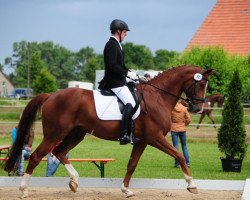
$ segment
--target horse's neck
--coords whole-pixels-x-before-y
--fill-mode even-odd
[[[172,110],[176,104],[183,91],[182,88],[183,83],[182,82],[181,80],[174,79],[174,78],[170,76],[168,77],[163,77],[159,80],[154,80],[150,81],[150,85],[154,85],[152,86],[147,86],[147,90],[156,97],[157,97],[157,102],[159,102],[166,108]]]
[[[169,109],[172,110],[176,104],[179,98],[183,92],[185,83],[192,78],[193,74],[198,73],[200,69],[196,67],[190,68],[191,67],[181,66],[169,70],[164,72],[153,79],[148,83],[156,87],[148,86],[147,85],[146,89],[150,94],[155,96],[156,93],[157,97],[157,102],[162,102],[160,103]]]

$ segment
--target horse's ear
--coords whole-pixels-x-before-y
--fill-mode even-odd
[[[215,70],[213,69],[209,69],[207,70],[202,74],[207,77],[208,77],[214,74],[215,72]]]

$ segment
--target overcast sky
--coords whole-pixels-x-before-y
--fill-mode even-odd
[[[73,51],[77,51],[81,48],[88,46],[93,47],[96,53],[102,53],[104,46],[110,35],[109,26],[112,20],[117,18],[126,21],[131,30],[126,38],[126,42],[132,42],[138,45],[146,45],[153,53],[159,49],[175,50],[179,52],[183,51],[191,39],[211,10],[217,1],[215,0],[120,0],[0,0],[0,63],[3,64],[4,58],[12,55],[12,44],[23,40],[40,42],[48,40],[65,47]]]

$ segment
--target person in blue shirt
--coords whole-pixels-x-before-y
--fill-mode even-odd
[[[32,145],[34,138],[34,131],[32,127],[30,131],[29,137],[25,139],[24,145],[21,156],[20,157],[17,164],[16,163],[17,169],[17,175],[19,176],[23,176],[24,174],[24,161],[30,157],[32,149]],[[17,135],[17,127],[14,127],[12,130],[11,136],[12,138],[12,143],[14,143],[16,139]],[[8,174],[9,176],[13,175],[15,170],[14,170]]]
[[[48,177],[52,177],[54,175],[58,168],[60,164],[60,160],[52,153],[53,149],[58,146],[61,142],[60,142],[54,146],[49,153],[47,157],[47,166],[46,175],[44,176]],[[68,159],[68,154],[66,156]]]
[[[14,127],[12,130],[11,136],[12,138],[12,142],[13,144],[16,139],[17,129],[17,127]]]

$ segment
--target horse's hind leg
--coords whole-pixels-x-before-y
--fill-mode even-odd
[[[54,149],[52,153],[56,156],[65,167],[70,177],[69,185],[70,189],[74,192],[76,192],[78,187],[78,181],[79,175],[78,173],[70,163],[67,158],[66,154],[84,139],[86,133],[84,133],[82,128],[78,127],[72,130],[69,135],[67,135],[59,145]]]
[[[42,142],[32,154],[31,154],[26,171],[21,181],[20,188],[18,188],[22,191],[22,195],[21,198],[24,198],[28,196],[28,187],[31,176],[35,168],[40,162],[43,157],[47,155],[55,143],[51,142],[50,143],[46,142],[43,140]]]
[[[211,114],[211,112],[208,116],[209,118],[212,122],[215,129],[216,129],[215,121]]]
[[[163,135],[158,135],[154,140],[149,143],[151,146],[155,147],[164,152],[177,159],[179,162],[181,166],[182,170],[184,174],[185,179],[188,184],[188,185],[187,189],[192,193],[198,193],[197,188],[194,182],[188,167],[185,161],[185,159],[181,152],[180,152],[170,144]]]
[[[201,114],[199,121],[196,127],[196,129],[199,129],[200,125],[202,121],[205,116],[205,114]]]
[[[126,194],[126,197],[129,197],[134,196],[134,193],[128,189],[129,183],[133,173],[134,172],[136,167],[143,152],[147,145],[144,143],[137,143],[137,144],[133,146],[133,150],[132,150],[131,154],[127,167],[127,171],[125,177],[123,181],[123,184],[121,188],[122,192]]]

